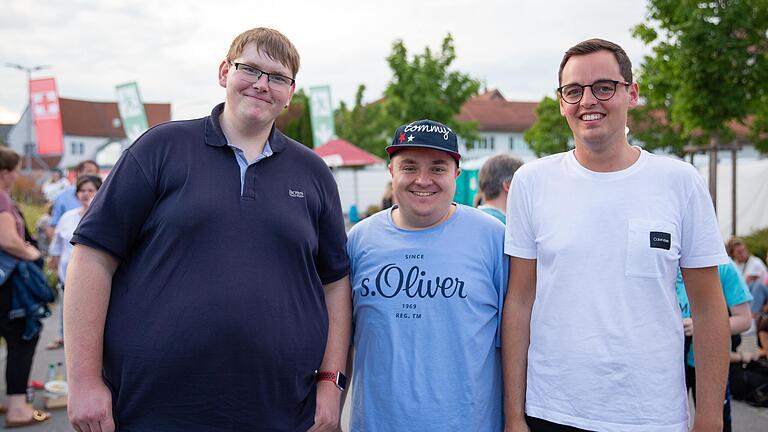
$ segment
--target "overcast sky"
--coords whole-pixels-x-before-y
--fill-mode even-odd
[[[217,69],[233,38],[244,30],[259,26],[272,27],[284,33],[297,46],[302,59],[296,87],[305,89],[317,85],[330,84],[334,106],[341,100],[351,104],[358,84],[366,84],[365,101],[379,99],[391,75],[385,60],[395,39],[403,39],[410,53],[421,52],[427,45],[436,50],[448,31],[454,36],[457,57],[453,67],[485,83],[488,88],[498,88],[507,99],[537,101],[557,87],[557,69],[564,50],[584,39],[598,36],[618,43],[626,49],[636,69],[650,49],[631,37],[631,28],[645,20],[646,4],[641,0],[586,1],[452,0],[385,0],[206,1],[178,0],[4,0],[0,9],[0,65],[9,62],[27,66],[50,65],[51,69],[35,73],[33,77],[55,76],[60,97],[101,101],[115,101],[115,85],[136,80],[145,102],[170,102],[174,120],[207,115],[214,104],[223,100],[224,90],[216,82]],[[27,90],[24,72],[0,66],[0,123],[15,122],[26,105]]]

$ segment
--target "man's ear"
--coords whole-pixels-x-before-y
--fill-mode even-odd
[[[227,78],[228,72],[231,66],[228,60],[224,59],[221,63],[218,70],[218,81],[220,86],[226,88],[227,84]]]
[[[637,83],[636,82],[631,84],[628,90],[629,90],[629,108],[633,108],[638,105],[639,99],[639,87]]]

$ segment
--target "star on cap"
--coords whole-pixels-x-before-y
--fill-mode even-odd
[[[414,138],[414,137],[412,134],[408,136],[408,142],[412,142]]]

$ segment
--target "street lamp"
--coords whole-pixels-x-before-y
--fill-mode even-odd
[[[26,159],[26,171],[31,171],[31,159],[34,152],[35,154],[35,147],[32,146],[32,125],[33,119],[31,93],[30,88],[31,76],[32,72],[50,68],[48,65],[39,65],[28,67],[19,64],[11,63],[5,63],[4,66],[11,68],[20,70],[25,72],[27,76],[27,86],[28,96],[27,100],[28,104],[27,108],[29,116],[27,124],[27,139],[24,147],[24,151]]]

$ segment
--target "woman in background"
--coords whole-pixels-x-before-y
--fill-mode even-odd
[[[61,310],[59,337],[47,345],[46,349],[57,349],[63,347],[64,342],[63,335],[63,294],[64,284],[68,262],[74,247],[70,242],[74,232],[93,199],[97,191],[102,186],[102,180],[99,176],[91,175],[82,175],[76,181],[75,194],[82,207],[69,210],[63,214],[55,228],[53,239],[49,248],[50,266],[58,269],[59,286],[62,291],[60,306]]]
[[[51,416],[47,412],[36,410],[26,403],[26,391],[35,350],[39,339],[39,333],[26,341],[22,336],[25,329],[25,318],[9,319],[9,312],[12,306],[13,284],[10,277],[0,288],[0,334],[5,340],[7,348],[6,375],[7,406],[2,407],[5,412],[5,428],[35,424],[48,420]],[[24,220],[10,197],[10,191],[19,174],[21,164],[19,155],[6,147],[0,147],[0,250],[21,260],[36,261],[42,256],[37,248],[25,241]]]

